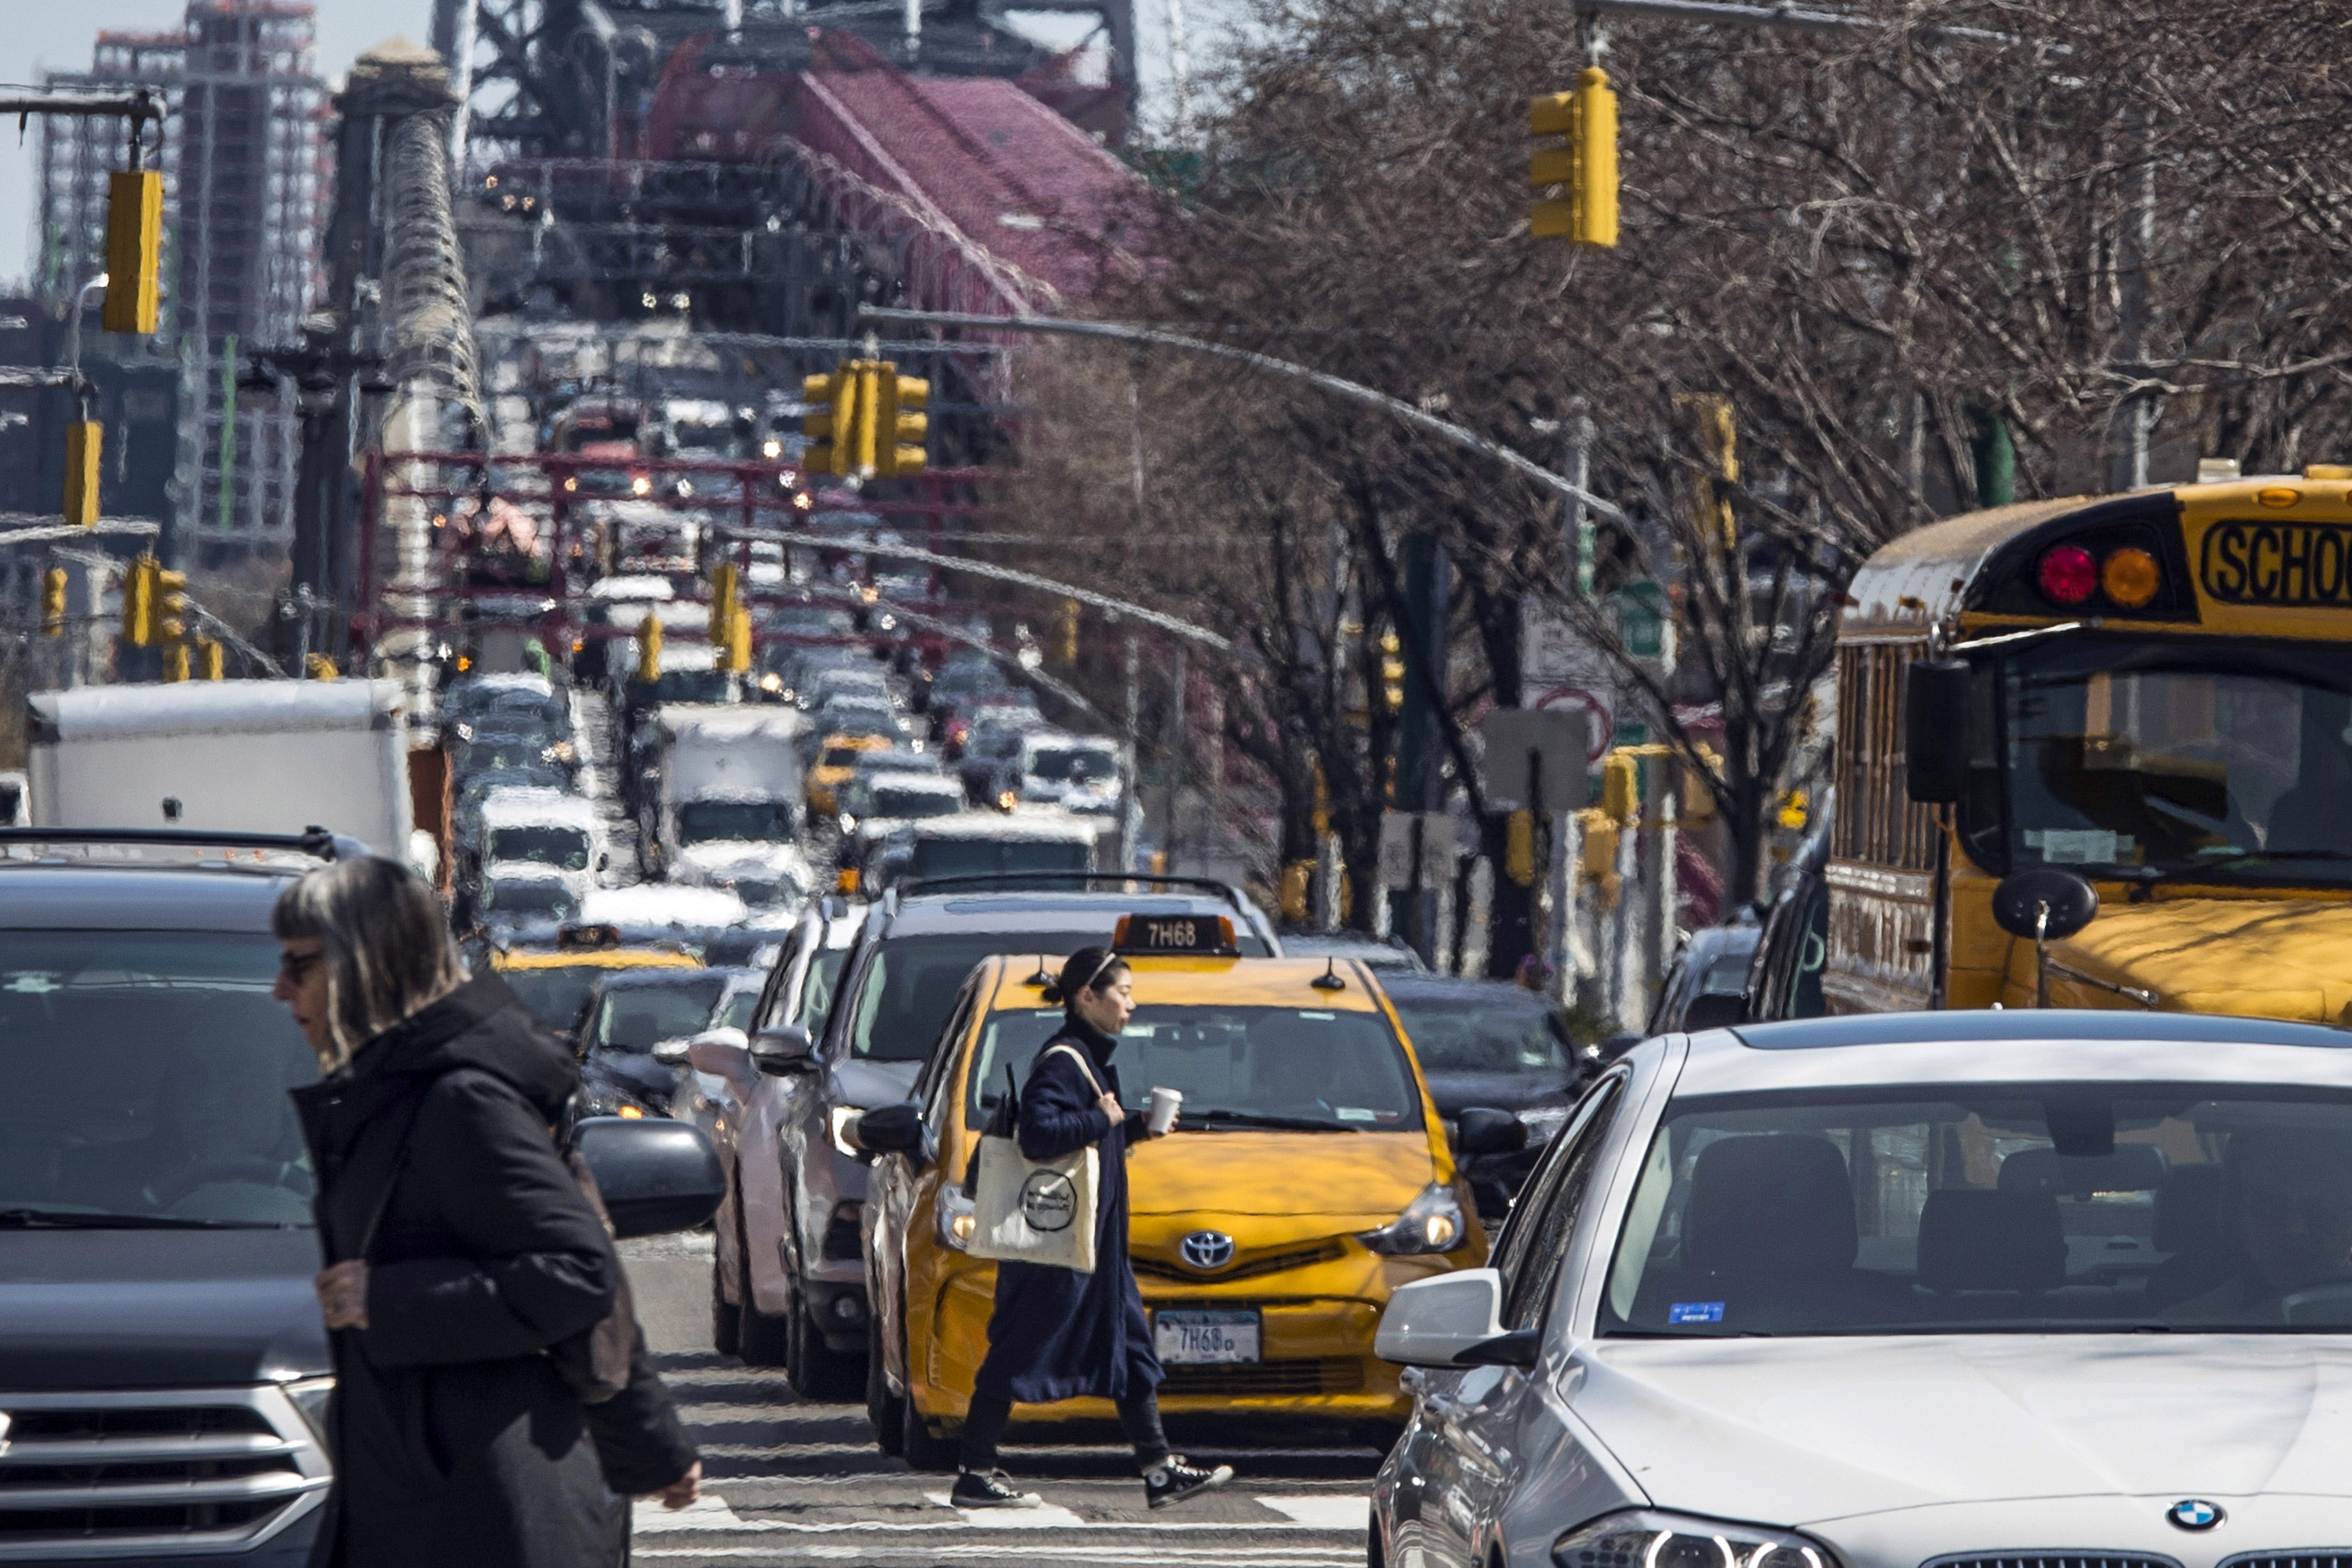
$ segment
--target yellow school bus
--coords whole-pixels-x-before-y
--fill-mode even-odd
[[[1808,986],[1782,984],[1778,1013],[2033,1005],[2183,1011],[2352,1023],[2352,468],[2312,468],[2304,473],[2015,505],[1953,518],[1897,539],[1873,556],[1850,586],[1839,642],[1836,798],[1812,919],[1801,921],[1786,963],[1819,965]],[[2079,921],[2049,918],[2037,942],[2032,923],[2080,891]]]

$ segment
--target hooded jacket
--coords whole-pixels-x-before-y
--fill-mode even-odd
[[[557,1154],[549,1129],[562,1119],[576,1080],[570,1058],[496,975],[482,975],[363,1044],[345,1072],[293,1092],[320,1184],[315,1211],[326,1261],[368,1260],[367,1326],[330,1335],[338,1382],[328,1424],[337,1474],[311,1559],[314,1568],[429,1563],[435,1568],[586,1568],[625,1561],[628,1507],[605,1486],[582,1405],[543,1351],[600,1321],[611,1310],[620,1267],[607,1233]]]
[[[987,1353],[975,1377],[975,1390],[1016,1401],[1041,1403],[1089,1395],[1119,1401],[1136,1387],[1155,1388],[1164,1379],[1129,1259],[1126,1157],[1130,1131],[1140,1136],[1144,1120],[1132,1116],[1115,1127],[1097,1104],[1097,1092],[1076,1062],[1052,1046],[1071,1043],[1085,1051],[1105,1092],[1119,1094],[1118,1076],[1108,1061],[1118,1041],[1074,1015],[1039,1053],[1020,1097],[1018,1143],[1032,1161],[1062,1157],[1091,1142],[1099,1146],[1095,1272],[1006,1260],[998,1264]]]

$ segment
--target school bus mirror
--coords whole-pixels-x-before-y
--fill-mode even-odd
[[[1969,736],[1970,668],[1967,661],[1919,659],[1908,666],[1905,697],[1905,734],[1907,796],[1916,804],[1940,805],[1958,802],[1966,788],[1969,757]]]

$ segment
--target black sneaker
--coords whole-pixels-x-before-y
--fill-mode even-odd
[[[1223,1486],[1234,1477],[1231,1466],[1219,1466],[1211,1470],[1192,1466],[1181,1456],[1171,1456],[1145,1476],[1148,1506],[1157,1510]]]
[[[961,1472],[950,1493],[950,1501],[953,1507],[973,1509],[1011,1508],[1037,1508],[1043,1505],[1040,1494],[1019,1491],[1007,1484],[1003,1472],[1000,1469],[985,1474],[967,1470]]]

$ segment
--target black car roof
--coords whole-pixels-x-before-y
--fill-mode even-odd
[[[295,868],[203,866],[129,866],[86,862],[0,861],[0,929],[178,930],[268,932],[272,905],[298,872]]]

